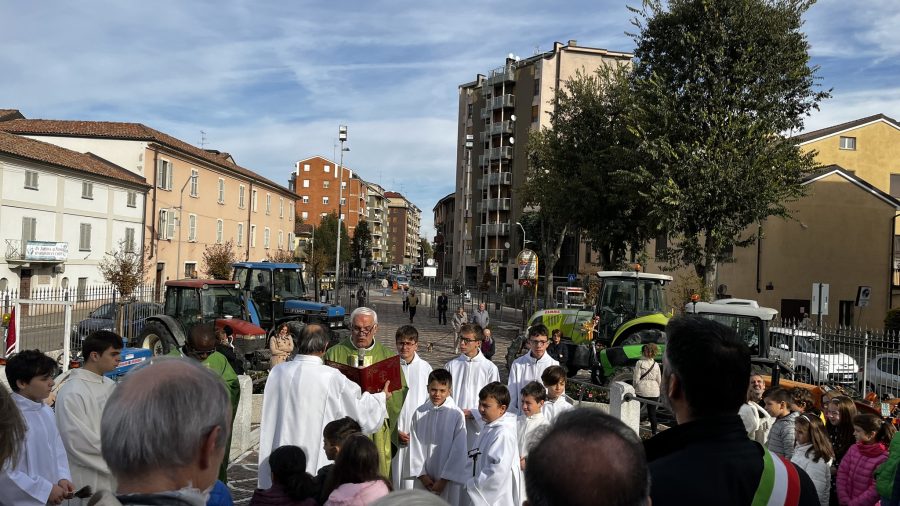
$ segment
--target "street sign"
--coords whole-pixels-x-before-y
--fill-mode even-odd
[[[426,260],[426,264],[429,266],[433,266],[435,264],[435,260],[432,258],[430,258]]]
[[[821,316],[828,316],[828,311],[829,291],[830,285],[823,283],[813,283],[812,288],[812,301],[811,303],[810,314],[816,315],[820,314],[820,308],[821,310]]]
[[[863,308],[868,306],[871,292],[871,287],[867,286],[859,286],[858,288],[855,306]]]
[[[423,276],[426,277],[436,277],[437,271],[437,267],[424,267],[423,270]]]
[[[497,276],[499,273],[499,263],[496,259],[492,259],[490,262],[490,274],[493,276]]]
[[[537,280],[537,262],[538,258],[535,252],[529,249],[524,249],[517,255],[517,263],[519,271],[517,276],[521,280]]]
[[[568,276],[568,282],[570,283],[575,282],[576,278],[576,276],[574,273],[570,273]]]

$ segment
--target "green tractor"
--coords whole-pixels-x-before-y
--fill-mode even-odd
[[[551,333],[557,329],[561,330],[564,343],[569,347],[569,359],[566,365],[569,376],[574,376],[581,368],[591,370],[592,380],[597,383],[606,383],[600,367],[604,354],[609,352],[639,357],[641,344],[664,341],[664,330],[669,318],[665,311],[666,303],[665,288],[673,279],[668,275],[644,273],[637,271],[600,271],[596,275],[600,282],[593,309],[548,309],[535,312],[528,321],[528,327],[539,324],[545,325]],[[528,328],[522,335],[512,343],[507,353],[507,367],[521,354]]]

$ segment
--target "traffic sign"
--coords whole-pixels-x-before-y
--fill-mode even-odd
[[[437,271],[437,267],[424,267],[423,270],[423,276],[426,277],[436,277]]]
[[[810,314],[816,315],[820,313],[820,307],[821,309],[821,316],[828,316],[828,311],[829,291],[830,285],[823,283],[812,283],[812,299],[810,311]]]
[[[871,293],[871,287],[867,286],[859,286],[858,288],[855,306],[863,308],[868,306]]]
[[[535,252],[529,249],[524,249],[517,255],[517,263],[519,271],[517,276],[521,280],[537,280],[537,262],[538,258]]]
[[[574,273],[570,273],[568,276],[568,282],[570,283],[575,282],[576,278],[576,276]]]

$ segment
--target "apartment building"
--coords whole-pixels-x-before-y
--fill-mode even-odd
[[[366,202],[368,198],[367,187],[364,181],[347,166],[338,167],[339,164],[319,155],[296,162],[294,172],[289,182],[289,187],[295,194],[297,199],[296,218],[315,226],[319,225],[323,216],[331,213],[340,214],[350,237],[353,237],[355,229],[359,222],[367,216]]]
[[[434,223],[436,234],[434,240],[434,256],[437,268],[437,279],[441,281],[452,279],[454,271],[453,266],[453,257],[455,222],[456,215],[455,211],[456,193],[450,193],[438,201],[433,209]]]
[[[389,252],[387,262],[397,265],[412,266],[418,264],[420,253],[420,240],[419,235],[421,210],[398,192],[389,191],[384,194],[388,202],[389,240],[388,244]]]
[[[579,70],[591,72],[602,66],[628,64],[633,54],[579,46],[572,40],[568,44],[554,43],[553,49],[524,59],[508,57],[504,64],[486,74],[478,74],[474,81],[459,86],[458,131],[454,229],[452,235],[452,258],[450,263],[453,278],[471,284],[484,278],[492,262],[498,263],[498,277],[501,283],[512,284],[515,276],[515,259],[522,246],[520,231],[515,225],[522,213],[523,205],[520,192],[515,191],[524,183],[527,164],[526,147],[530,132],[548,126],[554,92]],[[574,253],[562,258],[556,267],[561,272],[577,272],[578,237],[566,250]]]
[[[83,289],[87,286],[105,282],[98,265],[108,252],[124,249],[141,254],[142,241],[140,235],[144,222],[144,204],[149,187],[144,178],[91,154],[84,154],[21,136],[0,132],[0,238],[4,240],[5,254],[0,261],[0,291],[16,287],[23,298],[27,298],[32,287],[45,287]]]
[[[388,228],[387,222],[388,218],[388,206],[384,188],[376,183],[369,182],[365,182],[367,195],[367,209],[368,213],[367,218],[372,237],[372,260],[375,269],[380,269],[381,266],[387,263]]]
[[[293,243],[295,195],[290,190],[236,163],[228,153],[202,149],[139,123],[18,119],[0,121],[0,130],[49,143],[80,153],[91,153],[146,179],[151,187],[142,212],[145,217],[142,235],[146,258],[155,265],[153,280],[159,288],[165,280],[203,275],[202,255],[207,246],[232,240],[239,260],[264,260],[279,250],[288,251]]]

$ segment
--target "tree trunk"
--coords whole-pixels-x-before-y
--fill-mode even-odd
[[[544,268],[545,278],[545,307],[549,307],[554,298],[554,293],[553,270],[560,257],[561,247],[567,232],[567,225],[562,227],[558,233],[553,235],[552,240],[548,240],[544,243],[548,246],[545,252]],[[544,230],[544,227],[542,222],[542,234]]]

